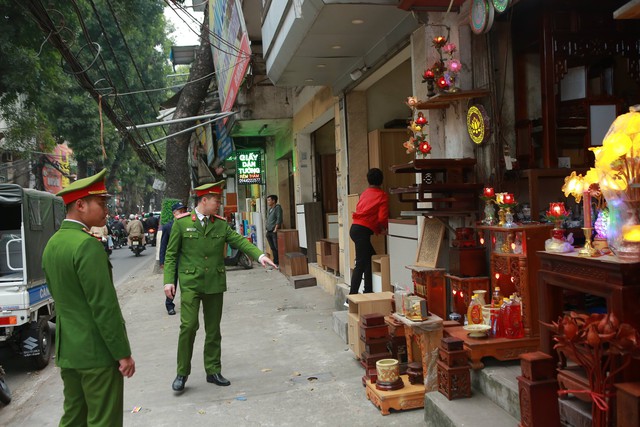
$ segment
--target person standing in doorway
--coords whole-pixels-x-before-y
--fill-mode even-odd
[[[180,202],[172,204],[172,209],[173,219],[167,223],[162,225],[161,240],[159,252],[159,264],[161,268],[164,268],[165,257],[170,235],[174,221],[182,216],[186,215],[186,207]],[[175,305],[172,298],[166,297],[165,302],[165,306],[169,315],[175,315]],[[178,261],[176,261],[176,271],[174,277],[174,284],[178,284]]]
[[[266,224],[266,237],[273,254],[274,264],[279,265],[278,249],[277,244],[277,231],[282,228],[283,219],[282,208],[277,202],[279,198],[275,195],[269,195],[267,198],[267,206],[268,208]]]
[[[103,170],[96,175],[76,181],[57,194],[63,199],[67,212],[59,230],[49,239],[42,256],[42,266],[50,291],[56,302],[56,363],[60,368],[60,373],[63,383],[64,411],[59,426],[123,426],[124,377],[132,377],[135,372],[135,363],[132,357],[124,322],[112,278],[111,266],[102,244],[89,233],[89,227],[103,227],[106,222],[108,195],[103,181],[107,170]]]
[[[178,342],[177,361],[177,375],[172,384],[172,389],[177,392],[182,392],[191,370],[191,361],[196,334],[199,327],[199,310],[202,303],[205,328],[204,361],[207,382],[226,387],[231,383],[221,374],[221,331],[220,327],[223,305],[223,296],[226,289],[226,272],[224,264],[224,248],[225,242],[248,255],[259,262],[265,267],[269,265],[276,266],[270,259],[244,237],[232,230],[224,217],[217,215],[220,207],[224,181],[200,186],[194,189],[197,197],[196,207],[191,213],[174,221],[165,257],[164,280],[166,297],[175,298],[175,275],[178,270],[181,295],[180,318],[181,323]]]
[[[350,237],[355,246],[355,266],[351,277],[350,294],[357,294],[364,275],[364,293],[372,293],[372,272],[371,257],[376,254],[371,242],[371,235],[376,234],[386,234],[388,225],[388,196],[381,188],[383,180],[383,172],[377,168],[371,168],[367,174],[368,188],[361,194],[355,210],[352,216],[353,221],[350,231]]]

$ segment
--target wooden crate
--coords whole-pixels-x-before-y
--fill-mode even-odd
[[[358,359],[360,358],[363,350],[362,342],[360,339],[360,317],[365,314],[378,313],[385,315],[391,313],[391,304],[394,293],[388,292],[348,295],[349,306],[348,323],[348,344],[350,349]]]

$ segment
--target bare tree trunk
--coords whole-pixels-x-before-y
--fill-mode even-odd
[[[208,15],[206,12],[201,29],[200,44],[190,71],[189,82],[183,89],[174,114],[174,119],[188,117],[197,115],[207,93],[212,77],[202,78],[214,72],[211,48],[209,41],[209,34]],[[165,194],[165,198],[172,198],[187,201],[191,187],[191,172],[188,165],[189,143],[192,132],[186,132],[167,139],[166,160],[166,173],[165,177],[167,185]],[[169,127],[169,134],[174,133],[194,125],[196,123],[191,122],[175,123]],[[194,83],[197,79],[203,79]]]

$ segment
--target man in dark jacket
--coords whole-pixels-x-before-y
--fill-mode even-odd
[[[164,264],[167,246],[174,221],[172,220],[162,226],[161,233],[161,240],[159,256],[159,263],[161,268],[164,268]],[[172,211],[174,219],[178,217],[186,212],[186,207],[180,202],[172,204]],[[175,315],[175,305],[172,298],[167,297],[165,303],[166,308],[169,315]],[[178,270],[176,269],[175,279],[174,283],[178,283]]]

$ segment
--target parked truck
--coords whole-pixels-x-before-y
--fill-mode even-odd
[[[49,193],[25,188],[12,184],[0,184],[0,210],[2,217],[0,224],[0,345],[10,345],[18,354],[30,359],[36,369],[41,369],[49,364],[53,346],[52,333],[49,322],[55,319],[55,304],[47,286],[41,263],[42,253],[48,240],[60,226],[65,216],[65,209],[62,199]]]

